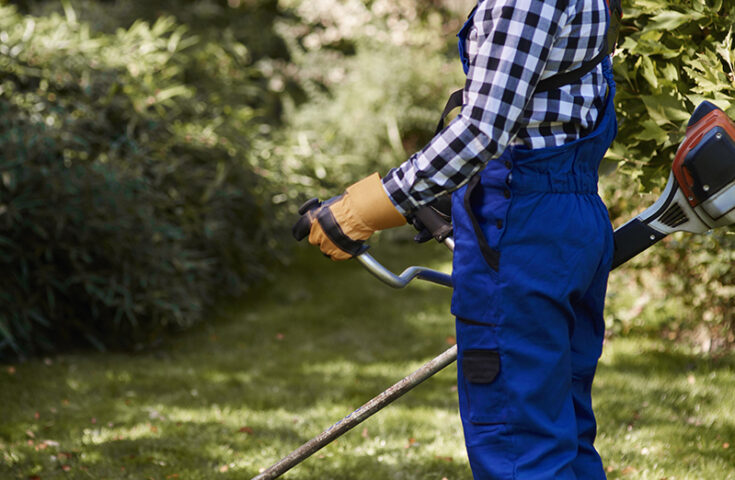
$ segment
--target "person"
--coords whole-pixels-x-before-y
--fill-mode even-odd
[[[610,14],[605,0],[480,0],[459,34],[461,58],[466,75],[461,112],[422,149],[381,179],[374,173],[323,204],[312,214],[309,241],[334,260],[354,257],[374,231],[400,226],[420,207],[451,191],[455,248],[452,278],[454,288],[451,309],[456,318],[459,406],[469,461],[475,479],[570,480],[604,480],[603,462],[593,446],[597,426],[591,405],[591,386],[602,347],[604,329],[603,306],[613,249],[612,229],[606,208],[597,193],[597,167],[618,130],[612,101],[615,90],[606,38]]]

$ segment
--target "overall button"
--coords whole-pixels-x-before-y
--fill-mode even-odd
[[[508,199],[511,197],[511,193],[510,190],[506,189],[505,189],[503,193],[505,198]]]
[[[512,162],[509,160],[505,160],[504,164],[507,169],[511,169],[512,167]]]
[[[498,219],[496,223],[496,225],[498,229],[502,229],[503,227],[503,221],[499,219]]]

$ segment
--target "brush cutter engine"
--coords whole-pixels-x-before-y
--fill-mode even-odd
[[[664,192],[653,205],[617,230],[613,268],[675,231],[685,231],[693,233],[703,233],[714,228],[735,225],[735,125],[723,111],[710,102],[705,101],[696,108],[687,126],[686,135],[677,152]]]
[[[673,166],[672,173],[688,205],[700,221],[700,225],[692,224],[690,228],[680,228],[683,230],[697,233],[714,228],[735,224],[735,125],[724,112],[709,102],[704,102],[695,111],[688,125],[686,136],[677,153]]]

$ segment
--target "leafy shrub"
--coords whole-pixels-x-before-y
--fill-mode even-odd
[[[618,140],[612,149],[614,158],[621,160],[623,171],[640,180],[648,188],[664,184],[675,151],[683,137],[685,126],[694,108],[706,98],[723,109],[731,116],[735,118],[735,51],[733,45],[732,16],[735,12],[735,5],[730,2],[697,0],[634,0],[624,5],[625,12],[622,42],[615,57],[614,68],[619,87],[616,103],[620,126]]]
[[[193,36],[171,17],[162,16],[153,23],[138,21],[111,33],[97,32],[78,18],[70,3],[64,3],[66,15],[23,16],[10,6],[0,6],[0,71],[4,72],[0,86],[0,247],[0,355],[31,354],[66,346],[92,343],[99,348],[134,346],[151,342],[164,329],[185,327],[199,320],[202,308],[223,294],[239,294],[264,277],[265,266],[277,252],[273,232],[276,224],[265,197],[271,186],[253,170],[250,151],[253,139],[276,124],[279,102],[246,46],[225,28],[216,40]],[[269,34],[265,24],[260,34]]]
[[[732,22],[735,17],[735,3],[720,0],[631,0],[624,3],[623,41],[614,60],[618,90],[616,104],[621,128],[608,158],[618,161],[618,171],[638,183],[642,191],[654,192],[654,199],[665,184],[676,149],[683,139],[686,124],[694,108],[705,99],[717,104],[735,119],[735,57]],[[635,268],[653,269],[658,275],[657,285],[639,279],[647,289],[663,289],[671,300],[679,301],[684,308],[671,326],[682,331],[706,327],[716,337],[732,342],[735,325],[734,274],[730,271],[733,264],[734,229],[719,229],[707,236],[677,235],[668,238],[628,268],[633,275]],[[611,212],[617,224],[645,205],[642,200],[619,194],[620,180],[607,181],[606,195],[613,205]]]

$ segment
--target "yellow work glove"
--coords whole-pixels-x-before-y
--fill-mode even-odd
[[[333,198],[308,211],[302,212],[304,216],[294,227],[294,235],[298,237],[296,230],[305,220],[311,223],[308,239],[311,244],[319,246],[322,252],[334,260],[346,260],[362,252],[364,242],[376,231],[399,226],[406,223],[406,219],[395,207],[384,190],[378,174],[374,173],[347,188],[344,194]]]

